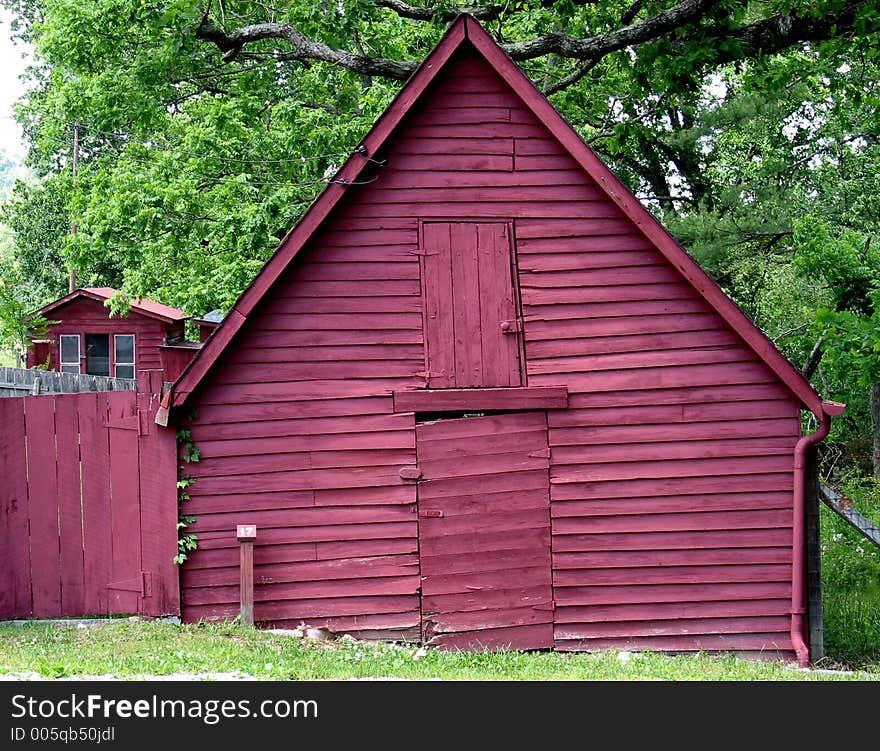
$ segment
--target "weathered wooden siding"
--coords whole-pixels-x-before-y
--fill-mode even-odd
[[[635,646],[675,649],[790,649],[792,452],[800,432],[799,405],[777,378],[647,240],[482,60],[463,60],[439,87],[438,98],[416,113],[389,154],[385,172],[354,213],[360,216],[496,217],[514,219],[529,385],[567,384],[570,392],[569,410],[548,412],[551,450],[551,496],[557,649]]]
[[[236,523],[255,523],[259,529],[254,551],[256,622],[296,625],[301,621],[353,633],[418,638],[419,622],[416,485],[400,479],[399,468],[416,463],[413,414],[393,414],[391,389],[424,384],[420,286],[416,223],[387,228],[369,220],[343,219],[315,240],[314,249],[290,271],[219,366],[198,399],[198,417],[190,426],[202,459],[190,469],[200,479],[192,486],[189,512],[195,514],[199,548],[183,568],[184,618],[234,616],[238,611],[238,547],[234,535]]]
[[[49,347],[50,355],[50,370],[60,370],[59,349],[60,335],[65,334],[126,334],[135,334],[136,357],[135,370],[152,370],[161,368],[159,345],[164,343],[167,326],[162,321],[145,316],[133,311],[126,317],[109,317],[109,310],[99,301],[81,297],[48,315],[50,320],[57,320],[61,322],[49,327],[49,336],[52,340]],[[112,355],[112,337],[110,343]]]
[[[413,414],[392,415],[391,390],[425,387],[419,268],[418,220],[508,220],[514,224],[529,385],[567,384],[571,408],[548,412],[556,649],[634,648],[790,650],[792,452],[799,433],[799,405],[788,390],[590,179],[486,63],[469,55],[455,62],[377,158],[388,160],[374,183],[355,188],[260,306],[200,388],[192,435],[203,451],[190,510],[197,515],[200,549],[184,569],[184,613],[187,618],[234,615],[238,610],[236,523],[253,522],[260,528],[256,549],[256,620],[324,622],[339,630],[411,633],[418,626],[418,560],[415,486],[399,479],[399,467],[415,463]]]

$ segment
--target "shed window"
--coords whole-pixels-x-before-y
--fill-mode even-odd
[[[86,373],[90,375],[106,376],[110,376],[110,366],[109,335],[103,334],[85,334],[85,340],[86,362]]]
[[[72,373],[81,373],[80,362],[80,335],[60,335],[60,366],[61,372]]]
[[[115,377],[120,378],[132,379],[135,378],[135,335],[114,335],[114,349]]]

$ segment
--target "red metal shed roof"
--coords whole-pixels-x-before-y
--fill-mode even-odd
[[[137,298],[131,301],[130,306],[131,310],[144,315],[170,323],[186,320],[190,317],[186,313],[179,309],[146,299]],[[81,297],[85,297],[103,302],[119,294],[119,290],[109,287],[89,287],[78,289],[61,298],[50,303],[39,310],[41,314],[45,315]]]
[[[445,36],[420,66],[330,183],[315,200],[300,222],[284,238],[276,252],[237,301],[219,328],[173,386],[169,407],[183,404],[243,325],[259,300],[265,295],[327,217],[368,163],[368,159],[380,149],[457,50],[467,45],[480,54],[555,136],[562,145],[626,215],[777,375],[803,404],[818,416],[823,412],[822,400],[804,377],[700,267],[608,168],[515,64],[471,16],[460,16],[452,25]]]

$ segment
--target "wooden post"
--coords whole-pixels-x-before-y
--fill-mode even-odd
[[[253,569],[253,543],[256,537],[256,525],[237,525],[237,538],[240,543],[240,620],[243,625],[254,626],[254,592]]]

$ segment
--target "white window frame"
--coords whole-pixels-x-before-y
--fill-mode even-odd
[[[118,369],[120,365],[132,368],[132,379],[136,378],[136,338],[135,334],[113,334],[113,369],[114,377],[119,378]],[[131,362],[124,362],[120,363],[117,359],[117,340],[121,337],[130,337],[132,340],[132,358]]]
[[[81,373],[82,343],[80,334],[61,334],[59,337],[59,368],[60,372],[77,373]],[[75,361],[71,360],[65,361],[63,358],[64,347],[63,342],[64,339],[76,339],[77,357]],[[75,371],[71,369],[75,367]]]

